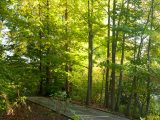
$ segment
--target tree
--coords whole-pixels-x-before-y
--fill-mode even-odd
[[[140,0],[95,0],[87,0],[88,4],[83,0],[33,0],[35,1],[27,0],[0,0],[0,27],[1,33],[0,38],[1,42],[0,49],[0,66],[5,69],[0,71],[0,88],[2,92],[10,98],[16,99],[20,95],[41,95],[52,96],[66,92],[68,97],[70,97],[74,100],[85,102],[87,106],[93,103],[99,105],[103,102],[105,107],[113,111],[124,112],[127,110],[129,116],[136,117],[138,118],[145,115],[153,113],[153,100],[152,95],[157,94],[160,75],[159,74],[159,69],[160,63],[159,58],[160,54],[159,43],[160,38],[159,34],[160,30],[159,23],[159,1],[157,0],[148,1]],[[105,70],[105,78],[104,75],[104,68]]]
[[[119,111],[120,102],[122,91],[122,87],[123,73],[123,69],[124,59],[125,45],[126,34],[124,30],[122,37],[122,41],[121,45],[122,43],[121,47],[122,45],[121,55],[121,59],[120,63],[121,67],[120,70],[120,74],[118,86],[118,91],[116,105],[115,110],[118,111]],[[125,13],[124,17],[125,15],[124,26],[127,25],[128,18],[129,8],[129,0],[127,0],[127,6],[126,10],[123,10],[124,8],[123,9],[124,5],[123,7],[124,1],[122,1],[122,7],[121,12],[124,11],[126,11],[126,15]]]
[[[112,69],[111,76],[110,85],[111,99],[111,103],[110,107],[111,105],[111,110],[115,111],[114,110],[115,106],[115,83],[116,77],[115,79],[116,69],[115,67],[116,63],[116,48],[117,44],[116,35],[116,29],[115,31],[116,25],[116,0],[113,0],[113,13],[112,17],[113,15],[112,22],[113,22],[112,25]]]
[[[151,84],[150,86],[151,82],[150,74],[151,72],[150,71],[151,67],[150,69],[151,63],[151,55],[150,57],[151,46],[152,40],[151,42],[151,38],[150,36],[148,43],[147,58],[147,65],[148,71],[149,75],[148,73],[147,86],[147,94],[146,103],[147,101],[146,106],[146,116],[149,112],[149,108],[150,102],[151,97],[150,99],[151,95],[151,91],[150,93],[151,87],[150,88]],[[153,26],[154,12],[154,0],[152,0],[151,3],[151,13],[150,28],[151,32],[153,30]]]
[[[110,66],[109,68],[110,60],[109,62],[110,56],[110,0],[108,0],[108,32],[107,47],[107,61],[106,74],[106,78],[105,93],[105,107],[109,107],[109,72]]]
[[[93,39],[92,24],[93,9],[93,0],[89,1],[91,0],[88,0],[88,85],[87,92],[86,105],[89,105],[90,101],[91,103],[92,89],[92,63],[93,49]]]

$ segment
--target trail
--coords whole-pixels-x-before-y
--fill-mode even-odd
[[[128,119],[120,116],[105,112],[91,108],[86,108],[88,107],[78,105],[76,104],[68,103],[60,101],[54,100],[49,98],[43,97],[28,97],[28,100],[32,102],[40,105],[57,112],[66,116],[70,118],[78,117],[82,120],[130,120]]]

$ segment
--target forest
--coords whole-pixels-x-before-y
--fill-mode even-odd
[[[0,0],[0,88],[0,113],[8,110],[9,108],[14,107],[24,101],[29,96],[61,97],[63,99],[69,98],[73,101],[89,106],[95,106],[109,111],[123,114],[131,119],[152,120],[160,120],[160,0]]]

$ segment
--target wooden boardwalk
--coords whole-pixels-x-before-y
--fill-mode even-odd
[[[58,100],[53,100],[49,98],[41,97],[28,97],[28,100],[32,102],[40,105],[50,109],[66,116],[73,119],[76,118],[75,120],[79,118],[82,120],[129,120],[129,119],[122,117],[109,113],[105,112],[90,108],[88,108],[84,106],[80,106],[78,105],[65,102],[57,101]]]

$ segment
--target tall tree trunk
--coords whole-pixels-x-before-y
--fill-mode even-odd
[[[128,105],[127,106],[126,113],[129,117],[130,113],[130,110],[134,95],[136,87],[137,82],[136,84],[137,80],[137,78],[136,74],[137,70],[136,61],[136,57],[137,45],[137,41],[135,36],[134,50],[134,74],[131,88],[131,93],[129,97]]]
[[[115,71],[116,57],[116,44],[117,42],[116,37],[116,33],[115,29],[116,25],[115,22],[116,24],[116,0],[113,0],[113,18],[112,22],[113,20],[112,33],[112,68],[111,79],[110,83],[111,97],[111,110],[114,111],[115,105],[115,78],[116,80],[115,76],[116,72]]]
[[[151,84],[150,77],[150,71],[151,61],[150,57],[151,45],[151,36],[149,39],[148,45],[147,56],[147,60],[148,58],[147,62],[148,66],[147,64],[148,69],[148,73],[147,86],[147,95],[146,102],[147,100],[146,109],[146,114],[147,116],[149,112],[150,98],[151,91],[150,82]],[[150,28],[152,32],[153,26],[153,19],[154,5],[154,0],[152,0],[151,3],[151,25]]]
[[[50,64],[51,64],[49,59],[50,49],[50,45],[48,49],[47,47],[47,53],[46,58],[47,56],[46,70],[46,86],[44,87],[46,87],[45,91],[45,95],[48,96],[49,94],[49,88],[51,75],[50,70]],[[49,0],[47,0],[46,3],[47,13],[46,18],[47,24],[46,28],[47,26],[47,36],[46,34],[48,42],[49,40],[50,29],[49,26]]]
[[[93,49],[93,38],[92,25],[92,21],[93,7],[93,0],[89,1],[91,0],[88,0],[88,83],[87,94],[86,101],[86,105],[89,105],[90,101],[91,103],[92,91],[92,63]]]
[[[120,74],[118,88],[117,100],[115,110],[118,111],[119,111],[120,100],[122,92],[122,84],[123,74],[123,70],[124,56],[125,41],[125,37],[126,35],[123,31],[122,44],[121,58],[121,62],[120,65],[121,63]],[[126,25],[127,23],[128,17],[127,13],[125,16],[125,20],[124,24]],[[127,0],[127,12],[129,9],[129,0]],[[124,0],[122,2],[122,8],[123,10]],[[121,11],[122,13],[122,10]]]
[[[106,74],[106,78],[105,93],[105,101],[104,104],[105,102],[105,107],[109,107],[109,66],[110,60],[109,62],[110,56],[110,0],[108,0],[108,33],[107,48],[107,61]]]
[[[68,37],[68,0],[66,0],[65,7],[66,5],[65,14],[65,39],[66,41],[65,46],[66,52],[69,52],[69,48]],[[68,72],[70,71],[69,68],[70,66],[68,62],[70,61],[67,61],[67,57],[66,60],[65,71],[67,75],[66,76],[65,85],[65,89],[67,96],[67,98],[70,97],[69,92],[69,77]]]
[[[43,83],[42,70],[42,52],[41,48],[42,50],[42,45],[41,41],[42,37],[42,32],[40,29],[39,34],[39,41],[40,39],[39,44],[40,49],[39,47],[40,50],[39,51],[40,58],[39,56],[40,60],[39,65],[40,79],[39,89],[38,93],[39,95],[43,95]],[[41,22],[41,6],[39,2],[39,9],[38,7],[39,11],[39,16]]]

